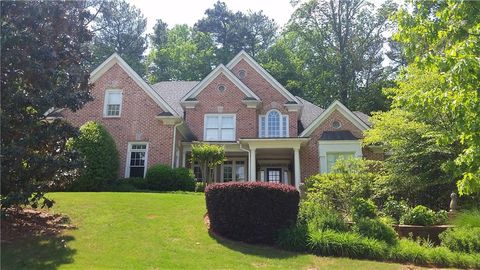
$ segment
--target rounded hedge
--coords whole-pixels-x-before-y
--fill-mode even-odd
[[[177,168],[173,169],[169,166],[160,164],[149,167],[147,171],[144,182],[143,187],[137,187],[151,190],[162,191],[176,191],[180,190],[185,191],[194,191],[195,187],[195,181],[193,173],[189,169],[185,168]]]
[[[114,140],[107,130],[100,124],[92,121],[89,121],[80,127],[80,133],[78,137],[71,141],[71,147],[79,152],[83,155],[85,162],[85,167],[81,170],[79,179],[73,183],[71,190],[78,191],[101,191],[108,183],[116,180],[118,175],[119,165],[119,157]]]
[[[206,202],[210,224],[210,229],[214,232],[222,236],[235,240],[251,243],[260,243],[273,244],[277,238],[279,231],[295,224],[297,217],[300,197],[298,192],[293,186],[281,184],[258,182],[233,182],[229,183],[210,184],[205,190]]]

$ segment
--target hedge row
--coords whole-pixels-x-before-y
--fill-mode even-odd
[[[230,239],[242,241],[250,243],[274,243],[280,230],[287,228],[295,224],[298,212],[299,198],[299,192],[293,187],[289,185],[259,182],[234,182],[228,183],[210,184],[205,191],[208,214],[212,231]]]

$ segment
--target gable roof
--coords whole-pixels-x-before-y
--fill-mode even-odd
[[[340,112],[343,115],[350,121],[358,128],[363,131],[369,129],[369,126],[365,123],[355,114],[342,104],[340,101],[336,100],[313,121],[300,135],[300,137],[305,137],[310,136],[315,129],[325,120],[336,110]]]
[[[194,87],[200,82],[197,81],[164,81],[153,84],[152,87],[166,102],[172,106],[174,110],[178,112],[182,116],[184,111],[180,103],[182,97],[190,91]]]
[[[228,79],[232,82],[249,98],[253,98],[260,101],[260,98],[243,83],[228,69],[222,64],[220,64],[208,75],[199,83],[184,96],[181,100],[182,102],[195,97],[210,83],[218,76],[221,74],[225,75]]]
[[[303,109],[300,117],[300,121],[303,126],[304,127],[308,127],[315,119],[321,115],[324,110],[325,109],[321,108],[314,104],[300,97],[296,96],[296,97],[303,105]]]
[[[242,50],[225,66],[229,69],[231,69],[238,63],[242,60],[244,60],[251,66],[268,82],[281,94],[290,101],[297,103],[299,103],[299,100],[286,89],[272,76],[259,64],[249,55],[243,50]]]
[[[114,53],[108,58],[93,71],[91,72],[90,77],[90,83],[93,83],[97,80],[106,72],[117,63],[137,84],[137,85],[161,107],[163,111],[171,113],[173,115],[179,115],[160,95],[153,90],[151,86],[144,81],[120,56],[116,53]]]

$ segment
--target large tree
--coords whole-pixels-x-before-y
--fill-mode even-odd
[[[186,25],[175,25],[172,29],[168,29],[162,21],[157,21],[151,40],[153,47],[148,55],[146,63],[147,67],[147,78],[152,84],[159,81],[178,80],[202,80],[211,71],[214,64],[214,53],[215,49],[212,41],[209,35],[198,31]]]
[[[147,21],[139,9],[122,0],[116,1],[103,1],[98,3],[97,7],[98,13],[93,23],[92,28],[95,34],[93,45],[94,60],[93,67],[101,63],[114,52],[117,52],[138,74],[143,75],[144,71],[143,62],[143,55],[147,47],[147,37],[145,33]]]
[[[66,108],[74,111],[80,108],[91,99],[90,93],[88,64],[90,56],[88,44],[91,40],[91,33],[86,26],[92,15],[84,7],[84,3],[72,1],[1,1],[1,89],[1,131],[1,207],[26,204],[36,206],[40,204],[50,206],[52,202],[44,197],[44,192],[64,186],[73,179],[80,164],[78,155],[69,151],[66,146],[67,140],[77,134],[77,129],[62,120],[50,120],[48,113],[52,112],[51,108]]]
[[[205,11],[205,17],[199,20],[195,25],[198,30],[211,35],[217,47],[216,53],[217,61],[224,64],[231,60],[239,51],[243,49],[254,57],[258,54],[264,51],[272,45],[275,40],[278,26],[274,21],[266,16],[261,12],[250,12],[247,14],[240,12],[235,13],[229,9],[224,2],[217,1],[214,5],[214,7]]]
[[[303,95],[307,98],[322,106],[328,106],[333,100],[337,99],[352,109],[359,109],[368,113],[373,110],[386,109],[387,105],[380,90],[388,78],[382,65],[383,58],[383,46],[386,41],[384,35],[389,28],[388,16],[396,6],[388,2],[377,9],[371,4],[362,0],[312,0],[305,3],[300,4],[294,13],[281,40],[283,48],[288,54],[294,56],[300,73],[301,72],[297,87],[303,88]],[[264,62],[274,62],[283,63],[282,59],[271,53]],[[365,96],[376,102],[365,103]]]

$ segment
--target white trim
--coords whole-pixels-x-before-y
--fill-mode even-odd
[[[254,98],[259,101],[261,99],[253,92],[243,83],[229,70],[222,64],[220,64],[208,75],[199,83],[192,89],[181,99],[181,103],[186,102],[190,98],[194,98],[219,75],[223,74],[232,82],[248,97]],[[225,91],[229,91],[228,89]]]
[[[131,146],[134,144],[144,144],[146,145],[145,154],[144,174],[144,178],[145,177],[148,167],[148,158],[149,146],[149,142],[141,141],[137,141],[139,142],[128,142],[127,150],[127,154],[125,168],[125,178],[128,178],[130,173],[130,165],[129,167],[131,153],[132,151]]]
[[[258,116],[258,126],[259,124],[258,137],[260,138],[288,138],[289,136],[289,115],[287,114],[282,114],[279,110],[275,109],[272,109],[268,111],[267,110],[266,114]],[[272,137],[268,136],[268,115],[274,111],[275,111],[279,113],[280,117],[280,126],[279,124],[280,132],[281,136],[277,137]],[[265,136],[263,137],[261,135],[261,121],[262,117],[265,117]],[[286,122],[286,136],[283,136],[283,117],[286,117],[287,121]]]
[[[228,142],[232,141],[232,142],[236,140],[236,126],[237,128],[236,121],[236,114],[230,113],[208,113],[204,115],[204,120],[203,137],[203,141],[228,141]],[[218,118],[226,116],[233,116],[233,125],[234,123],[233,132],[233,136],[232,140],[224,140],[220,138],[221,136],[221,131],[222,127],[221,126],[216,129],[219,131],[219,138],[216,140],[207,140],[206,136],[207,124],[207,117],[212,117],[210,116],[215,116]]]
[[[104,100],[103,117],[108,118],[117,118],[121,117],[123,104],[123,90],[121,89],[107,89],[105,92],[104,96]],[[109,104],[107,103],[108,97],[108,95],[111,93],[120,93],[121,97],[120,98],[120,102],[119,115],[107,115],[107,107]]]
[[[354,153],[355,157],[360,158],[362,157],[362,140],[339,140],[337,141],[319,141],[318,143],[319,163],[320,173],[327,173],[327,154],[330,153]]]
[[[227,158],[224,162],[226,161],[230,161],[232,162],[231,167],[232,165],[232,182],[237,182],[241,181],[244,182],[248,181],[247,173],[247,169],[248,163],[247,158]],[[236,173],[237,163],[238,161],[242,161],[243,162],[244,172],[244,179],[242,180],[237,180],[236,177]],[[224,182],[224,169],[223,171],[225,164],[223,163],[220,166],[220,182]]]
[[[315,119],[300,135],[300,137],[306,137],[311,135],[318,127],[324,121],[336,110],[340,112],[343,115],[358,128],[363,131],[370,129],[362,120],[346,107],[339,101],[335,101]]]
[[[242,50],[225,66],[229,69],[231,69],[238,63],[243,59],[251,66],[267,81],[279,92],[286,98],[290,101],[294,101],[301,105],[301,102],[296,98],[286,89],[262,67],[249,55],[243,50]]]
[[[166,112],[170,112],[174,115],[179,115],[160,95],[153,90],[151,86],[146,83],[117,53],[114,53],[108,58],[93,71],[90,75],[90,83],[93,83],[97,80],[106,72],[117,63],[137,84],[142,89]]]

